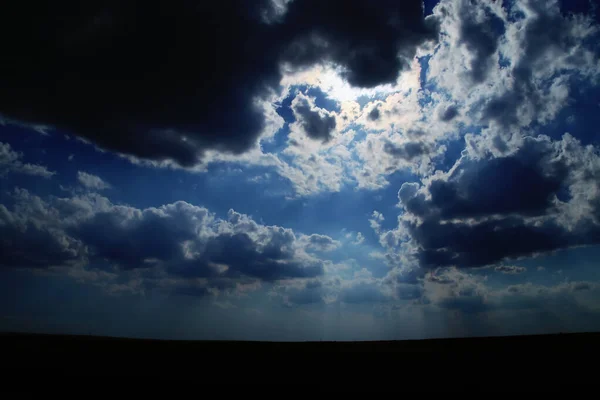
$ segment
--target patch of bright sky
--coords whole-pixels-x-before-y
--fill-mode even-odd
[[[434,82],[430,82],[427,78],[427,74],[429,69],[429,61],[432,57],[429,55],[418,58],[421,69],[419,77],[420,87],[424,95],[419,98],[419,106],[423,107],[431,103],[433,100],[431,96],[431,93],[436,91],[436,86]]]
[[[329,66],[317,65],[317,66],[301,71],[286,75],[284,77],[281,84],[285,86],[296,86],[300,84],[310,85],[318,88],[329,97],[337,101],[351,101],[363,97],[372,98],[383,93],[393,93],[398,90],[395,86],[390,84],[382,85],[372,88],[357,88],[344,81],[339,72],[334,68]]]

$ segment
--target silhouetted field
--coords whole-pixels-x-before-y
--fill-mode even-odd
[[[600,354],[600,333],[594,333],[479,338],[360,342],[284,342],[200,341],[171,341],[82,336],[21,334],[0,334],[0,351],[2,355],[2,367],[6,370],[47,374],[120,375],[159,375],[165,377],[194,377],[206,383],[217,383],[223,380],[233,383],[293,383],[331,385],[340,379],[355,385],[380,383],[391,386],[396,379],[403,384],[426,385],[420,389],[456,389],[464,379],[470,385],[494,384],[496,389],[521,386],[535,387],[540,390],[548,386],[569,384],[586,385],[596,382],[597,361]],[[453,382],[453,387],[443,386]]]

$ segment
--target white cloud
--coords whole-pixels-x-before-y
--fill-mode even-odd
[[[50,171],[44,166],[36,164],[24,163],[22,161],[23,154],[13,150],[9,143],[0,142],[0,177],[9,173],[18,173],[27,175],[38,176],[45,178],[50,178],[56,174],[56,172]]]
[[[362,233],[360,232],[358,232],[356,236],[356,240],[353,243],[356,245],[361,245],[364,241],[365,239]]]
[[[326,235],[313,234],[311,235],[300,235],[297,242],[299,246],[307,250],[311,250],[325,252],[332,251],[337,249],[341,246],[341,242],[337,241]]]
[[[80,184],[89,189],[98,190],[103,190],[111,188],[111,185],[106,182],[99,177],[98,176],[81,171],[77,171],[77,179]]]
[[[569,102],[571,78],[577,76],[596,82],[600,75],[597,68],[598,58],[583,43],[598,30],[587,16],[562,16],[557,1],[535,0],[517,1],[503,9],[501,2],[486,0],[474,3],[463,0],[442,0],[433,11],[440,20],[442,37],[429,62],[429,79],[456,101],[460,109],[468,110],[473,119],[472,124],[497,122],[493,130],[504,136],[512,132],[510,128],[526,128],[535,123],[548,123]],[[469,78],[483,66],[476,82]],[[554,26],[552,35],[547,26]]]

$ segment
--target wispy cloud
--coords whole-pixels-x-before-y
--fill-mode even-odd
[[[106,182],[98,176],[81,171],[77,171],[77,179],[80,184],[89,189],[98,190],[103,190],[111,188],[111,185]]]
[[[9,173],[18,173],[27,175],[38,176],[45,178],[50,178],[56,174],[56,172],[50,171],[44,166],[36,164],[26,163],[22,162],[23,155],[22,153],[14,151],[11,146],[7,143],[0,142],[0,176]]]

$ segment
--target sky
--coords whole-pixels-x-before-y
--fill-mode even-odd
[[[600,4],[593,0],[403,0],[272,0],[175,1],[40,2],[35,9],[15,1],[0,17],[0,308],[0,330],[177,339],[304,341],[309,340],[380,340],[600,331]]]

